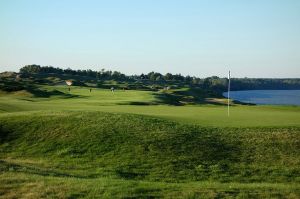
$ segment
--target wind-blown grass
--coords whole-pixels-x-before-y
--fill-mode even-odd
[[[1,171],[4,175],[8,172],[23,173],[27,175],[48,176],[59,178],[94,179],[101,178],[131,180],[167,183],[181,182],[206,181],[232,183],[299,183],[300,154],[299,145],[300,131],[299,127],[279,128],[221,128],[203,127],[192,125],[186,125],[174,122],[150,117],[127,114],[119,114],[96,112],[33,112],[29,113],[14,114],[0,117],[1,131]],[[147,195],[149,190],[146,189],[143,195]]]

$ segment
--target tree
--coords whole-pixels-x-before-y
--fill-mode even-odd
[[[40,65],[36,65],[34,64],[32,65],[27,65],[23,67],[20,69],[20,73],[39,73],[41,69]]]
[[[164,77],[165,80],[173,80],[173,75],[170,73],[166,73]]]

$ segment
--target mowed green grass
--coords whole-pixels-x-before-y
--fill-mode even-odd
[[[170,119],[180,122],[203,125],[204,126],[292,126],[300,126],[300,107],[294,106],[247,106],[235,105],[230,108],[230,117],[227,116],[227,106],[205,105],[184,106],[156,105],[128,105],[132,103],[155,103],[159,104],[159,99],[155,98],[155,92],[145,91],[135,91],[131,90],[127,91],[117,90],[113,93],[108,90],[100,89],[93,89],[90,93],[88,88],[78,88],[76,87],[71,89],[71,94],[75,95],[74,97],[66,98],[63,96],[53,96],[49,98],[37,98],[25,96],[23,94],[5,95],[0,96],[0,111],[5,112],[44,110],[59,110],[98,111],[113,112],[130,113],[148,115]],[[43,88],[48,90],[55,89],[67,93],[66,87],[49,87]]]
[[[289,106],[246,106],[236,105],[231,108],[231,115],[227,118],[227,107],[203,104],[191,106],[177,106],[163,105],[154,92],[146,91],[117,91],[112,94],[109,90],[93,89],[91,94],[87,88],[74,87],[69,94],[66,87],[40,87],[48,91],[55,89],[63,93],[49,97],[39,98],[23,92],[11,94],[0,93],[0,198],[154,198],[300,198],[300,108]],[[131,104],[150,104],[148,105],[129,105]]]

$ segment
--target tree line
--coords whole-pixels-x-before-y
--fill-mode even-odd
[[[20,74],[49,74],[72,75],[89,77],[94,78],[101,81],[108,80],[122,81],[124,82],[129,81],[127,82],[138,81],[143,82],[146,84],[178,84],[207,89],[219,91],[226,91],[228,84],[228,79],[215,76],[205,78],[201,78],[189,75],[185,76],[178,74],[167,73],[164,75],[160,73],[156,72],[150,72],[146,74],[136,75],[126,75],[122,73],[117,71],[113,71],[102,69],[100,71],[86,70],[74,70],[69,68],[63,69],[56,67],[50,66],[30,65],[26,65],[20,69]],[[300,78],[287,78],[283,79],[273,78],[231,78],[231,90],[246,90],[269,89],[300,89]]]

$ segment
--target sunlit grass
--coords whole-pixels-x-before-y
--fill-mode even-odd
[[[286,106],[246,106],[236,105],[231,107],[231,112],[230,117],[227,117],[227,107],[219,105],[178,106],[164,105],[139,105],[135,106],[127,104],[134,103],[140,103],[151,104],[160,102],[155,97],[153,92],[147,91],[128,91],[118,90],[113,93],[106,89],[93,89],[91,94],[87,88],[72,88],[71,93],[79,97],[67,98],[62,98],[58,96],[47,98],[43,98],[17,97],[13,95],[5,95],[0,98],[0,112],[7,112],[28,111],[39,110],[71,110],[84,111],[88,110],[93,111],[121,112],[150,115],[175,120],[179,122],[198,124],[206,126],[294,126],[300,126],[300,107]],[[66,88],[62,86],[46,89],[54,88],[62,92],[68,92]]]
[[[69,94],[65,87],[42,87],[41,89],[60,91],[59,95],[52,95],[48,97],[35,97],[26,93],[10,94],[2,93],[0,97],[0,198],[139,198],[254,198],[300,198],[299,176],[300,160],[299,147],[300,129],[300,107],[284,106],[247,106],[235,105],[231,107],[231,115],[227,118],[227,106],[202,104],[183,106],[166,105],[155,97],[155,92],[145,91],[117,91],[113,93],[104,89],[93,89],[91,93],[87,88],[74,87]]]

